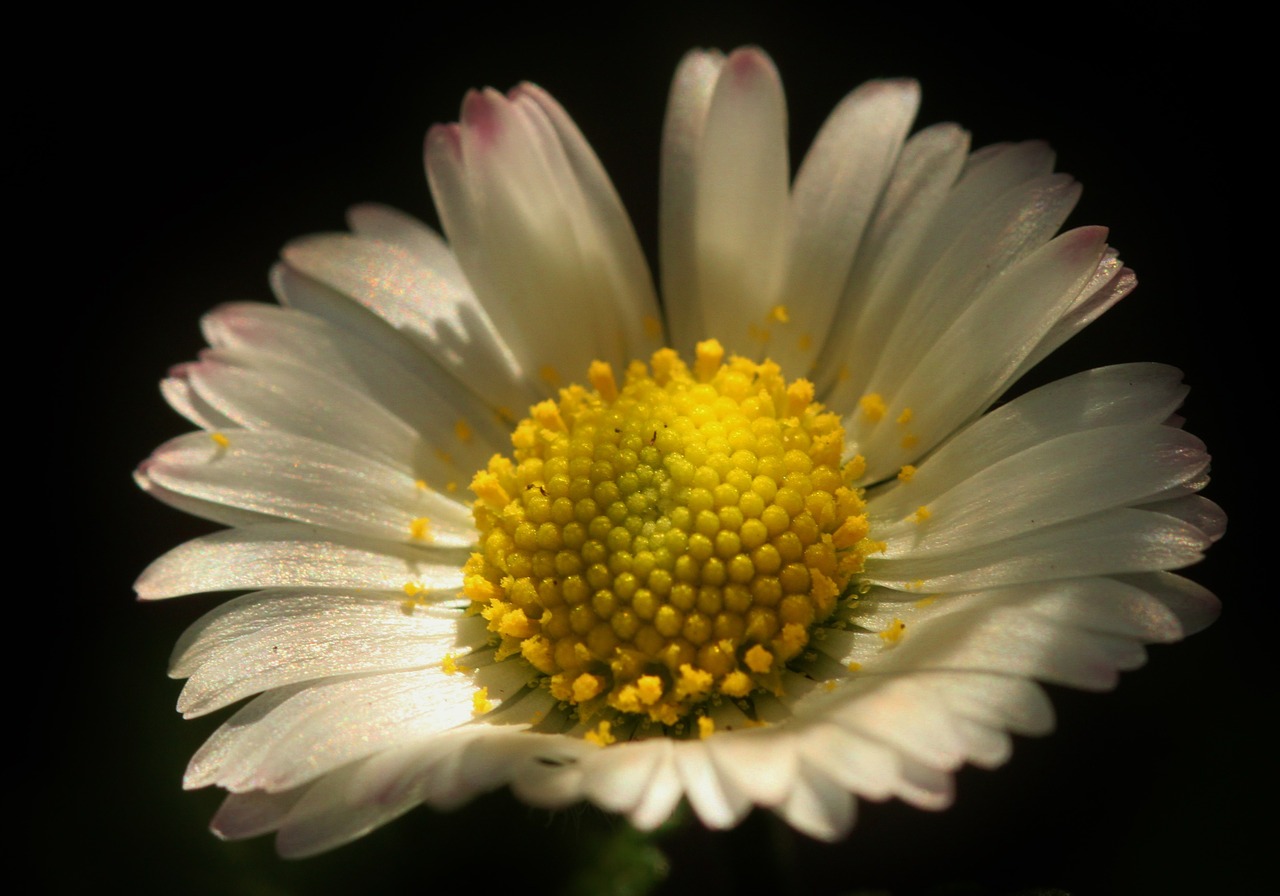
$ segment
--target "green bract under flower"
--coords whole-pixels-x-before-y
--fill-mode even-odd
[[[561,391],[559,400],[537,404],[513,432],[514,459],[496,455],[472,483],[481,547],[468,564],[465,590],[501,642],[498,655],[520,654],[550,679],[551,692],[587,718],[606,708],[674,726],[713,696],[745,697],[758,688],[780,692],[780,670],[808,646],[810,626],[829,617],[876,545],[869,540],[864,501],[853,484],[864,468],[859,458],[841,466],[844,432],[838,417],[813,400],[813,384],[801,379],[788,384],[775,364],[733,357],[726,364],[718,341],[700,342],[692,371],[670,348],[655,353],[650,364],[632,363],[620,388],[609,365],[597,361],[588,372],[592,392],[576,385]],[[589,736],[608,742],[611,723],[606,719]],[[710,720],[699,715],[701,732],[710,732]]]

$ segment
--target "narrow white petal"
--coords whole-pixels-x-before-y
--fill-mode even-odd
[[[344,234],[321,234],[297,240],[286,246],[282,255],[288,267],[362,304],[398,330],[412,335],[427,349],[433,359],[471,389],[476,396],[500,404],[521,406],[527,393],[521,387],[523,375],[512,352],[485,309],[471,293],[427,267],[409,251],[399,246]]]
[[[205,434],[193,434],[172,440],[155,451],[146,468],[146,478],[165,488],[190,497],[258,513],[362,535],[410,543],[415,539],[414,520],[427,519],[427,529],[419,534],[440,546],[463,547],[474,541],[474,526],[467,508],[439,493],[421,488],[409,475],[344,450],[288,434],[235,431],[226,435],[229,444],[222,446]]]
[[[1162,422],[1184,399],[1187,390],[1177,369],[1155,364],[1126,364],[1084,372],[1036,389],[989,413],[963,429],[922,463],[911,480],[876,492],[869,503],[872,514],[883,519],[900,519],[927,502],[920,496],[937,495],[1009,457],[1059,437],[1100,427]]]
[[[668,738],[653,738],[646,742],[657,755],[658,759],[648,787],[643,791],[639,803],[627,814],[631,822],[640,831],[653,830],[669,819],[683,795],[683,786],[674,758],[674,742]]]
[[[955,125],[935,125],[911,137],[903,148],[880,204],[866,231],[814,374],[821,398],[838,406],[857,400],[866,390],[866,378],[872,373],[871,364],[895,325],[903,293],[882,286],[909,274],[915,252],[963,166],[969,135]]]
[[[722,341],[727,349],[752,356],[761,356],[763,347],[751,330],[766,325],[771,307],[778,303],[789,237],[787,128],[785,104],[780,79],[771,61],[758,49],[746,48],[731,53],[722,65],[708,108],[697,152],[693,224],[696,288],[695,296],[706,331]],[[692,346],[676,344],[678,349],[688,351]]]
[[[660,265],[664,309],[670,329],[671,344],[684,351],[709,333],[698,298],[698,258],[695,241],[698,180],[698,160],[706,124],[706,117],[724,59],[720,51],[690,51],[681,61],[672,83],[663,130],[660,172]]]
[[[279,793],[267,793],[260,791],[228,795],[211,821],[211,830],[219,837],[226,840],[237,840],[256,836],[276,830],[306,793],[306,786]]]
[[[687,741],[675,745],[674,759],[684,792],[698,818],[707,826],[714,829],[726,829],[734,826],[743,818],[751,806],[751,802],[741,790],[727,782],[720,774],[704,741]]]
[[[929,325],[906,318],[887,347],[870,382],[870,390],[882,394],[889,411],[878,423],[868,423],[864,414],[846,416],[849,437],[869,459],[868,475],[875,480],[923,454],[987,406],[1088,279],[1105,247],[1105,229],[1083,228],[1060,236],[1023,259],[958,309],[937,309],[929,314]],[[909,407],[913,415],[909,424],[897,423]]]
[[[172,677],[190,677],[178,701],[178,709],[188,718],[200,716],[256,693],[302,681],[338,675],[439,665],[447,653],[465,653],[478,643],[459,632],[460,608],[444,615],[421,612],[406,616],[394,595],[289,594],[278,592],[259,592],[224,604],[194,624],[178,642],[171,665]]]
[[[809,369],[831,323],[863,235],[892,170],[919,103],[919,86],[913,81],[872,81],[856,89],[839,104],[821,128],[796,177],[791,200],[793,223],[786,281],[780,297],[790,313],[786,325],[774,328],[768,347],[769,357],[785,370],[802,371]]]
[[[803,763],[794,787],[784,803],[777,807],[777,811],[790,825],[816,839],[829,842],[837,840],[849,831],[854,821],[855,803],[852,797],[846,790],[831,786],[827,775],[818,767]]]
[[[879,560],[873,557],[866,566],[869,580],[898,589],[928,594],[943,591],[961,591],[1051,579],[1180,568],[1198,561],[1211,542],[1200,530],[1168,516],[1124,508],[1048,527],[997,544],[987,545],[951,555]]]
[[[612,812],[628,814],[636,809],[648,788],[662,760],[661,752],[654,746],[655,740],[647,740],[617,745],[590,756],[583,763],[583,780],[584,794],[596,804]]]
[[[932,552],[955,552],[1012,537],[1043,527],[1117,506],[1132,505],[1197,476],[1209,463],[1202,442],[1184,431],[1153,424],[1090,429],[1062,436],[1006,458],[939,495],[917,486],[912,492],[931,515],[925,520],[892,521],[875,527],[876,537],[887,542],[886,557],[918,556]]]
[[[360,588],[393,592],[408,584],[425,591],[460,590],[465,552],[429,546],[421,547],[364,539],[290,523],[274,523],[217,532],[188,542],[164,554],[146,568],[135,585],[139,598],[149,600],[213,591],[271,588]]]

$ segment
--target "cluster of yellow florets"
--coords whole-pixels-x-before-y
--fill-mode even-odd
[[[851,483],[862,472],[859,460],[840,468],[844,437],[838,418],[813,401],[813,385],[801,379],[787,385],[775,364],[733,357],[726,364],[718,342],[700,343],[693,371],[669,348],[629,367],[620,390],[609,366],[597,361],[587,374],[592,390],[577,386],[561,390],[559,400],[537,404],[513,432],[514,458],[495,456],[472,482],[481,547],[466,566],[465,593],[485,617],[505,656],[518,653],[549,678],[553,694],[588,716],[605,706],[671,726],[715,694],[741,698],[760,688],[779,691],[781,669],[807,646],[811,627],[831,614],[870,549],[863,499]]]

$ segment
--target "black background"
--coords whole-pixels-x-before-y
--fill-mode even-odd
[[[17,783],[33,844],[22,856],[55,893],[112,881],[136,892],[414,892],[460,886],[515,892],[555,891],[573,849],[617,824],[590,807],[552,816],[497,793],[449,815],[422,809],[353,845],[304,863],[277,860],[268,839],[223,845],[205,831],[220,795],[179,789],[186,760],[219,719],[184,722],[171,710],[180,686],[164,677],[169,646],[216,597],[138,605],[130,582],[158,553],[209,528],[142,496],[130,481],[130,470],[160,442],[189,428],[160,399],[156,385],[169,365],[196,356],[199,314],[227,299],[271,300],[265,273],[286,239],[343,226],[343,209],[362,200],[384,201],[435,222],[421,166],[421,140],[430,122],[454,119],[466,88],[536,80],[572,113],[613,177],[651,259],[655,256],[659,132],[671,73],[687,48],[759,43],[776,59],[788,94],[794,164],[833,104],[868,77],[910,75],[924,83],[919,125],[954,119],[972,130],[975,144],[1045,137],[1086,190],[1070,224],[1106,224],[1140,288],[1029,377],[1034,384],[1098,364],[1154,359],[1182,367],[1193,390],[1183,412],[1216,457],[1209,492],[1233,517],[1228,536],[1191,575],[1223,597],[1224,618],[1182,646],[1153,648],[1150,662],[1106,696],[1053,691],[1060,729],[1047,739],[1018,739],[1013,760],[998,772],[962,771],[956,805],[944,814],[863,802],[855,832],[834,846],[787,836],[759,813],[732,835],[688,828],[664,841],[674,869],[664,892],[748,893],[764,882],[776,892],[1006,892],[1053,885],[1078,893],[1253,892],[1262,878],[1260,809],[1275,799],[1274,772],[1259,729],[1272,716],[1269,593],[1258,558],[1263,533],[1252,509],[1275,493],[1264,437],[1272,379],[1241,272],[1272,259],[1249,252],[1243,208],[1262,201],[1248,186],[1245,121],[1259,113],[1241,24],[1220,8],[1170,7],[1156,17],[1077,8],[1034,23],[972,9],[944,18],[854,7],[839,21],[795,5],[782,13],[616,6],[617,25],[525,5],[453,20],[438,7],[407,15],[357,6],[332,19],[315,9],[290,18],[212,9],[194,24],[117,17],[78,23],[75,46],[42,36],[45,66],[27,72],[21,93],[34,115],[17,136],[20,181],[39,195],[34,216],[17,221],[34,237],[26,295],[49,335],[10,333],[20,351],[47,352],[64,393],[53,403],[61,469],[52,503],[55,558],[15,598],[31,610],[30,644],[14,629],[15,655],[35,650],[32,726]]]

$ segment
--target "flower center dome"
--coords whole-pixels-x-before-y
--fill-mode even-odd
[[[609,709],[672,726],[696,714],[715,696],[744,697],[760,688],[779,692],[783,667],[806,648],[812,626],[830,616],[872,549],[861,493],[851,484],[863,466],[859,459],[840,467],[845,435],[837,417],[813,401],[812,383],[784,380],[776,364],[733,357],[726,362],[718,341],[699,343],[692,371],[671,348],[629,366],[620,389],[609,364],[594,361],[587,375],[592,389],[576,386],[561,390],[559,400],[538,403],[513,431],[513,457],[496,456],[472,481],[480,548],[466,566],[465,591],[499,643],[499,655],[519,654],[548,677],[552,695],[575,706],[582,719]]]

